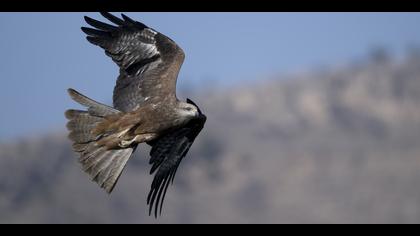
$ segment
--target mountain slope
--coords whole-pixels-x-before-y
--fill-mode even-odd
[[[91,182],[80,169],[65,133],[48,135],[0,145],[0,223],[141,223],[146,222],[155,223],[420,223],[420,112],[420,59],[413,57],[398,63],[392,60],[376,61],[319,72],[301,74],[288,79],[263,81],[238,87],[228,91],[213,91],[196,99],[209,118],[205,128],[181,165],[173,186],[168,191],[162,217],[158,221],[147,215],[146,198],[152,178],[148,174],[147,155],[149,148],[141,147],[130,161],[113,194],[109,196]]]

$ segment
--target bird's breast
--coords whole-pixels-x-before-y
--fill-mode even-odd
[[[162,133],[166,130],[180,125],[181,123],[175,112],[171,109],[164,106],[162,107],[154,107],[152,103],[149,109],[143,109],[143,112],[137,114],[141,117],[141,123],[137,127],[135,134],[154,133],[158,133],[156,134]]]

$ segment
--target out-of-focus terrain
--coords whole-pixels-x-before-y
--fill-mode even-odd
[[[152,178],[149,174],[148,147],[139,148],[135,156],[130,161],[113,193],[108,195],[93,183],[80,169],[65,132],[21,139],[0,145],[0,223],[7,223],[380,223],[420,223],[420,57],[418,53],[407,55],[403,60],[396,60],[378,51],[369,61],[296,74],[288,78],[270,79],[252,82],[228,89],[203,91],[189,96],[195,100],[208,116],[208,122],[180,167],[173,185],[168,190],[162,216],[157,220],[148,216],[146,200]]]

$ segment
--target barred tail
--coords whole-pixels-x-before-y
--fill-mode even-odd
[[[69,137],[73,142],[73,149],[80,154],[79,161],[82,165],[83,170],[90,175],[91,179],[97,183],[100,187],[105,189],[109,193],[111,193],[121,174],[128,160],[136,148],[134,147],[123,149],[108,150],[108,149],[97,144],[99,137],[95,137],[91,131],[99,122],[103,121],[105,116],[118,113],[119,111],[113,108],[97,102],[83,95],[72,89],[69,89],[68,91],[72,99],[89,109],[86,111],[69,109],[65,113],[65,115],[68,120],[67,127],[70,132]]]

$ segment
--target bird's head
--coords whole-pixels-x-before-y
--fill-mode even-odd
[[[178,103],[178,111],[181,116],[189,118],[194,118],[199,116],[200,114],[198,107],[194,104],[188,102],[189,99],[188,98],[187,102],[182,102]]]

